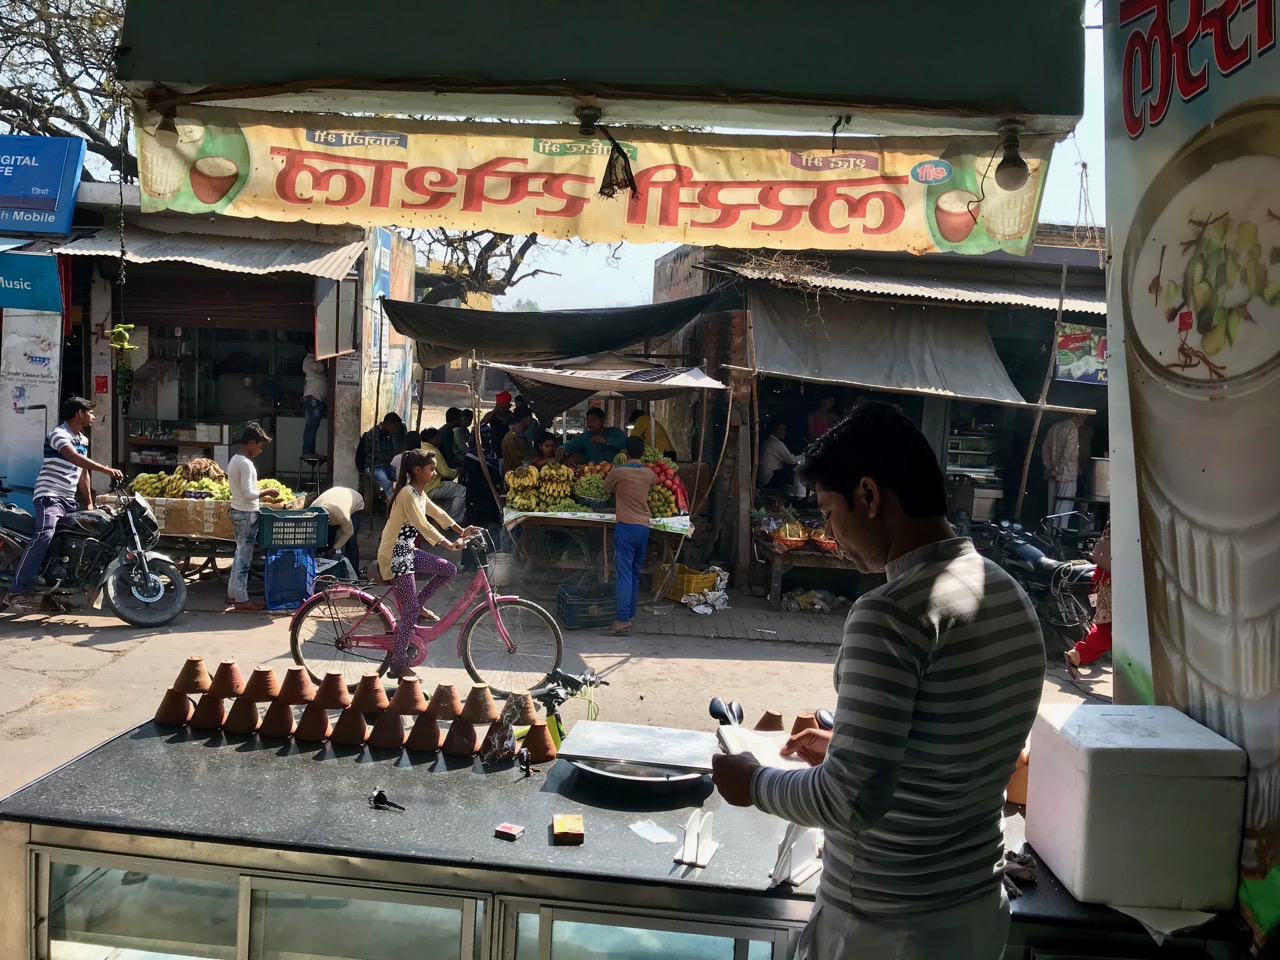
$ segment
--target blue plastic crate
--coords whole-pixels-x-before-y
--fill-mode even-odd
[[[557,605],[557,617],[566,630],[609,625],[613,622],[616,612],[616,586],[612,584],[597,584],[577,586],[561,585],[558,592]]]
[[[312,595],[316,573],[315,555],[313,548],[273,548],[267,551],[264,579],[265,583],[265,600],[267,608],[271,610],[294,609]]]

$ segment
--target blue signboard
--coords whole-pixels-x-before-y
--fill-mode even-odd
[[[0,233],[11,235],[69,235],[85,152],[85,141],[75,138],[0,135]]]
[[[62,313],[63,307],[56,257],[49,254],[19,253],[0,253],[0,308],[20,309]]]

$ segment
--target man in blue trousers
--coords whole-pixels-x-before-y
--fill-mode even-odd
[[[610,472],[605,479],[605,489],[616,496],[616,523],[614,541],[615,547],[617,596],[615,619],[608,633],[615,636],[625,634],[630,628],[636,613],[642,568],[649,537],[650,515],[648,500],[650,489],[656,482],[656,474],[640,460],[644,452],[644,440],[640,436],[626,439],[625,448],[628,460]]]

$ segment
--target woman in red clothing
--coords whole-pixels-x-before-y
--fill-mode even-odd
[[[808,415],[807,426],[808,440],[814,441],[824,434],[835,424],[837,417],[834,411],[835,397],[830,395],[821,398],[819,408],[814,410]]]
[[[1067,670],[1074,680],[1079,678],[1079,667],[1095,660],[1112,649],[1112,586],[1110,540],[1110,524],[1108,523],[1096,545],[1091,558],[1096,566],[1093,582],[1097,598],[1094,621],[1086,637],[1064,654]]]

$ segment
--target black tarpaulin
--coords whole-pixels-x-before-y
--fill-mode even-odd
[[[630,307],[539,312],[482,311],[383,299],[384,312],[396,330],[417,343],[417,362],[427,370],[475,353],[478,358],[501,362],[528,363],[557,361],[624,348],[672,333],[693,319],[712,301],[711,295]]]

